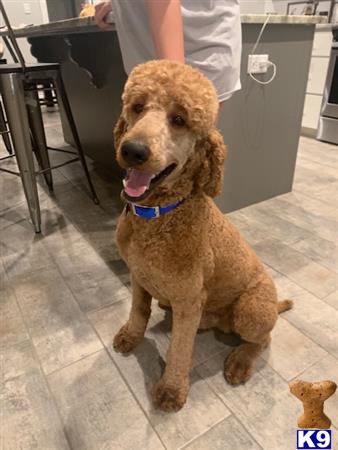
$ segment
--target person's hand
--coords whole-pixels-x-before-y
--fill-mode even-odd
[[[110,24],[106,22],[105,23],[105,18],[112,10],[112,6],[111,1],[104,1],[95,5],[95,17],[94,15],[96,25],[100,27],[101,28],[106,28],[110,26]]]

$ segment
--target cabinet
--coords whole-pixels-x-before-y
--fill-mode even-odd
[[[304,110],[303,112],[302,127],[308,129],[317,130],[317,128],[322,100],[322,95],[307,94],[305,98]]]
[[[310,65],[308,81],[306,91],[306,95],[303,114],[302,127],[303,134],[309,134],[314,136],[316,134],[325,84],[332,42],[332,34],[330,25],[318,25],[316,29],[312,52],[311,64]]]

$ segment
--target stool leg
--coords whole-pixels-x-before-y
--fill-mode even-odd
[[[31,91],[25,90],[25,97],[28,114],[30,129],[32,134],[35,150],[36,156],[40,166],[43,169],[50,169],[51,166],[48,152],[43,122],[40,105],[37,92],[30,90]],[[53,191],[53,186],[52,171],[42,173],[48,186],[50,191]]]
[[[64,115],[67,119],[74,141],[78,154],[81,163],[86,176],[89,187],[91,192],[92,198],[95,204],[100,204],[96,194],[95,189],[91,180],[84,154],[71,109],[62,79],[61,74],[57,73],[53,78],[55,88],[59,106],[60,110],[63,110]]]
[[[6,122],[2,106],[1,102],[0,101],[0,132],[4,133],[2,135],[2,136],[4,143],[8,153],[11,155],[13,154],[13,150],[11,144],[9,136],[7,132],[8,131],[7,129]]]
[[[44,92],[44,97],[46,101],[46,106],[50,108],[54,108],[55,106],[53,97],[53,93],[51,90],[47,90],[45,91]],[[51,83],[47,82],[45,84],[44,82],[44,87],[50,88],[51,86],[52,88]]]
[[[36,232],[41,232],[41,218],[38,194],[35,173],[32,149],[30,143],[29,125],[27,116],[22,79],[20,74],[2,74],[0,78],[1,91],[13,143],[25,194],[31,218]]]

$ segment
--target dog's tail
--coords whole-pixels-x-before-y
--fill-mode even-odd
[[[288,299],[282,301],[279,301],[277,304],[277,308],[278,314],[286,311],[291,309],[293,306],[293,301]]]

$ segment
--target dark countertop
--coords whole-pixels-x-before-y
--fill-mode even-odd
[[[114,24],[104,30],[101,29],[96,26],[92,17],[84,17],[64,20],[38,25],[32,25],[14,30],[17,37],[25,37],[71,34],[89,32],[102,32],[115,30]],[[269,24],[281,24],[304,25],[311,25],[324,23],[328,22],[326,18],[321,16],[296,16],[278,15],[270,15]],[[250,14],[246,14],[241,16],[241,20],[243,24],[257,24],[264,23],[268,15]],[[0,36],[8,34],[6,30],[0,31]]]

